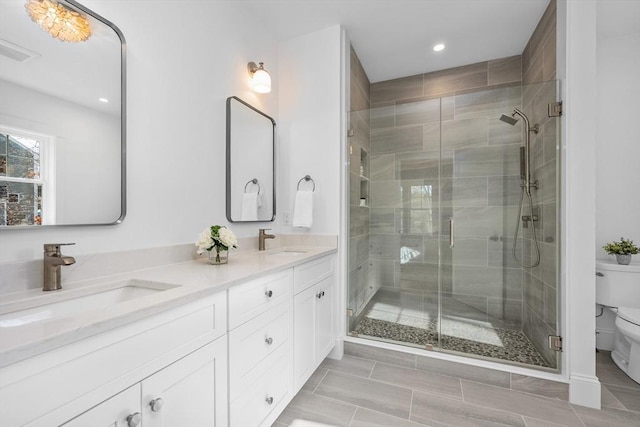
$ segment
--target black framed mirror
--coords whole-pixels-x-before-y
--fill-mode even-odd
[[[42,4],[35,2],[13,1],[0,1],[0,134],[0,229],[19,229],[63,225],[104,225],[121,223],[126,214],[125,129],[126,90],[125,61],[126,46],[123,34],[115,25],[75,1],[61,0],[46,6],[59,8],[59,13],[79,15],[89,29],[88,38],[74,40],[64,39],[41,28],[31,7],[41,8]]]
[[[274,119],[239,98],[233,96],[226,99],[226,217],[231,222],[265,222],[274,221],[276,210],[275,179],[275,135],[276,123]]]

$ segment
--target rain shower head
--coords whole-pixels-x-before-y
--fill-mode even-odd
[[[518,121],[518,119],[508,115],[504,114],[503,113],[499,119],[504,122],[512,126],[514,126]]]

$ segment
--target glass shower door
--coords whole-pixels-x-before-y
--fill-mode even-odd
[[[557,285],[556,187],[557,119],[547,117],[547,104],[556,100],[556,82],[533,85],[506,87],[458,95],[443,99],[443,105],[452,105],[451,114],[441,122],[441,159],[440,204],[442,223],[440,270],[440,348],[444,351],[523,364],[553,368],[557,367],[557,353],[548,349],[547,335],[556,335]],[[529,117],[531,130],[529,155],[524,156],[524,119],[517,114],[512,117],[520,120],[514,124],[501,121],[502,113],[511,118],[515,109]],[[526,157],[530,165],[532,207],[522,185]]]

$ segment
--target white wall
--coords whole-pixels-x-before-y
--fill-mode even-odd
[[[638,126],[640,113],[640,1],[600,0],[597,9],[597,42],[596,87],[597,91],[596,204],[596,254],[599,259],[609,257],[602,249],[603,245],[620,237],[631,238],[636,244],[640,243],[640,147],[640,133]]]
[[[68,249],[69,255],[117,251],[192,242],[204,227],[214,224],[228,225],[225,216],[225,101],[228,96],[237,96],[278,120],[278,79],[274,77],[272,93],[259,96],[250,91],[246,66],[249,61],[263,61],[267,70],[274,76],[278,76],[277,43],[269,31],[262,27],[259,18],[247,12],[240,2],[213,2],[191,1],[170,2],[145,0],[127,2],[104,0],[84,0],[83,4],[117,25],[124,34],[127,44],[128,95],[127,102],[128,213],[123,223],[115,226],[59,228],[30,230],[0,230],[0,262],[41,258],[43,242],[77,242],[76,246]],[[238,237],[257,235],[257,224],[231,224]]]
[[[561,326],[564,339],[563,372],[568,377],[570,402],[584,406],[599,408],[601,386],[595,374],[595,320],[594,316],[595,292],[595,178],[593,171],[595,164],[595,145],[596,97],[595,92],[596,0],[558,0],[558,27],[557,36],[558,78],[561,82],[561,97],[564,106],[561,124],[561,180],[562,186],[561,221],[562,233],[560,258],[561,262]]]
[[[280,121],[278,128],[279,139],[278,158],[278,207],[279,217],[286,212],[292,217],[297,182],[307,174],[315,181],[316,189],[314,196],[314,221],[311,229],[300,229],[278,224],[281,230],[290,233],[338,234],[340,223],[340,157],[342,112],[341,85],[341,30],[339,26],[335,26],[287,41],[280,45],[279,58],[280,103],[279,107]]]

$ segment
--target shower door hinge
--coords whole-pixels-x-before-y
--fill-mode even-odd
[[[563,106],[562,101],[557,101],[559,102],[553,102],[548,104],[548,117],[560,117],[562,114]]]
[[[352,315],[353,317],[353,311],[352,309],[348,309],[346,310],[347,316],[351,317]]]
[[[561,351],[563,350],[562,345],[562,337],[560,336],[550,336],[552,335],[548,336],[548,343],[549,349],[550,349],[554,351]]]
[[[347,137],[353,137],[354,135],[354,130],[352,129],[348,129],[347,132]]]

